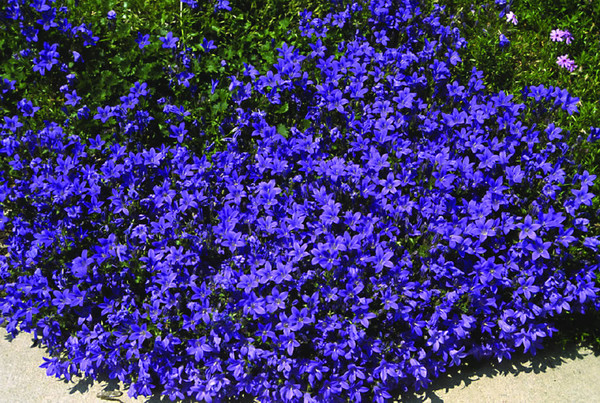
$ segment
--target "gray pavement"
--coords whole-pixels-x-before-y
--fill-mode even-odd
[[[46,370],[39,367],[44,362],[43,357],[47,356],[44,349],[37,347],[33,347],[33,339],[30,334],[22,333],[12,340],[4,328],[0,328],[0,403],[89,403],[108,402],[97,397],[98,393],[106,389],[120,389],[124,394],[119,398],[121,402],[152,402],[148,399],[133,399],[128,397],[122,386],[115,382],[106,382],[98,383],[88,379],[76,378],[71,382],[63,381],[46,375]]]
[[[585,348],[570,347],[563,350],[541,350],[534,358],[518,357],[501,364],[486,363],[467,366],[443,376],[437,380],[427,392],[404,397],[401,402],[478,402],[508,402],[513,403],[528,402],[600,402],[600,358]],[[32,346],[32,336],[22,333],[13,340],[2,327],[0,333],[0,403],[72,403],[105,402],[96,396],[101,390],[120,390],[125,393],[119,398],[121,402],[142,402],[149,403],[170,401],[159,397],[130,399],[124,387],[116,382],[94,382],[88,379],[75,378],[71,383],[46,376],[45,370],[38,367],[43,363],[44,349]]]
[[[402,400],[402,402],[435,402],[520,403],[557,403],[570,402],[591,403],[600,402],[600,356],[596,356],[590,349],[573,346],[563,349],[539,350],[536,356],[515,355],[512,360],[499,363],[480,363],[466,366],[443,375],[433,383],[432,387],[425,393],[416,394]]]

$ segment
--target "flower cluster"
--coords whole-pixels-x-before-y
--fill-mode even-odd
[[[518,25],[518,20],[515,13],[510,10],[511,4],[508,4],[506,0],[495,0],[495,4],[501,7],[501,10],[499,14],[500,18],[505,17],[508,23],[512,23],[514,26]],[[507,36],[503,33],[499,31],[499,47],[502,49],[506,49],[510,45],[510,41]]]
[[[578,66],[576,65],[574,60],[570,59],[568,54],[566,54],[558,57],[556,63],[561,67],[566,69],[570,72],[573,72]]]
[[[556,30],[552,30],[550,35],[550,39],[555,42],[560,42],[565,41],[565,43],[569,44],[572,42],[573,38],[571,34],[568,30],[554,29]]]
[[[570,44],[574,38],[568,30],[555,29],[551,31],[550,38],[553,42],[565,42],[566,44]],[[566,69],[570,72],[576,71],[574,70],[578,68],[574,60],[570,59],[568,54],[565,54],[558,57],[556,63],[561,67]]]
[[[30,331],[48,347],[52,356],[43,364],[49,375],[69,378],[77,372],[95,378],[105,374],[130,384],[130,396],[160,393],[172,399],[191,397],[204,402],[248,395],[264,402],[388,401],[407,390],[426,388],[434,377],[469,358],[504,360],[518,350],[534,353],[556,330],[551,323],[558,315],[589,310],[600,306],[596,284],[599,240],[591,224],[594,175],[572,163],[567,132],[551,122],[556,113],[576,114],[578,100],[562,89],[540,85],[524,88],[521,100],[506,92],[489,93],[476,69],[463,81],[454,74],[466,43],[457,29],[440,24],[439,7],[426,16],[413,1],[374,0],[338,5],[323,17],[303,12],[299,43],[280,43],[273,50],[276,62],[265,72],[250,65],[228,79],[232,108],[221,143],[193,147],[191,115],[173,97],[154,99],[158,89],[138,80],[112,104],[79,110],[75,119],[98,124],[108,132],[87,137],[72,130],[73,121],[45,121],[43,127],[34,127],[35,101],[21,100],[18,114],[4,115],[0,151],[0,317],[9,332]],[[145,144],[132,136],[156,118],[166,122],[159,145]],[[196,73],[193,63],[181,62],[176,72],[164,68],[172,86],[181,86]],[[177,57],[187,57],[184,41],[170,32],[159,41]],[[69,107],[81,103],[74,84],[67,88]],[[151,101],[162,105],[162,116],[150,115],[145,108]],[[215,13],[229,9],[228,1],[217,1]],[[12,1],[3,18],[14,15],[16,1]]]

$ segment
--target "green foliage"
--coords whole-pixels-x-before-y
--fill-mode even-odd
[[[518,18],[518,24],[514,25],[498,15],[502,9],[491,1],[475,4],[470,0],[430,1],[426,0],[424,8],[429,9],[435,3],[446,5],[446,14],[461,31],[469,45],[463,58],[466,63],[462,67],[465,75],[474,66],[485,72],[485,84],[493,91],[505,90],[517,96],[525,86],[544,84],[566,89],[574,96],[580,98],[579,115],[558,119],[557,123],[572,133],[573,143],[580,136],[586,140],[590,126],[598,126],[600,119],[600,73],[597,68],[600,64],[600,26],[595,18],[600,12],[600,2],[589,0],[570,1],[538,0],[526,0],[515,2],[511,8]],[[577,157],[589,172],[597,172],[600,149],[596,146],[591,146]],[[550,32],[555,29],[569,30],[575,39],[571,44],[550,41]],[[579,67],[571,73],[557,65],[556,58],[567,53]],[[506,49],[499,48],[499,34],[503,34],[512,42]]]
[[[174,102],[192,114],[184,119],[187,127],[195,126],[193,135],[212,139],[216,144],[234,128],[226,122],[235,106],[228,88],[231,77],[245,70],[251,65],[261,73],[272,67],[279,55],[276,49],[285,42],[296,47],[307,41],[299,35],[300,12],[308,8],[322,14],[329,12],[330,3],[317,0],[269,1],[265,0],[231,1],[232,11],[215,11],[212,2],[199,2],[198,7],[192,8],[176,0],[152,2],[138,0],[120,1],[89,0],[85,1],[66,0],[62,3],[69,9],[69,20],[74,24],[86,24],[99,39],[97,46],[84,46],[81,39],[67,37],[54,30],[40,31],[37,43],[26,43],[16,24],[0,32],[0,57],[5,71],[0,72],[3,78],[15,79],[20,87],[14,97],[15,108],[6,114],[17,114],[16,103],[22,98],[33,100],[44,110],[44,119],[59,122],[69,119],[72,131],[84,136],[94,137],[99,133],[105,141],[122,139],[123,133],[114,133],[98,120],[80,120],[76,118],[76,109],[86,104],[94,117],[98,107],[119,104],[120,97],[125,96],[136,81],[145,82],[153,89],[152,97],[141,107],[155,117],[138,139],[149,146],[158,145],[168,139],[169,122],[164,120],[163,105],[156,101]],[[43,48],[43,42],[59,43],[60,62],[67,63],[78,79],[74,87],[83,99],[77,108],[63,106],[65,99],[51,94],[60,94],[59,87],[66,84],[64,75],[57,66],[43,76],[32,70],[32,60]],[[184,70],[182,52],[188,57],[186,69],[194,74],[187,86],[177,82],[176,74]],[[163,37],[169,32],[179,39],[176,49],[163,49],[159,37]],[[136,42],[138,34],[150,36],[150,44],[141,50]],[[28,46],[32,51],[29,57],[11,57]],[[79,52],[85,63],[76,63],[71,56],[72,51]],[[107,13],[113,9],[118,17],[112,21],[107,18]],[[213,41],[216,50],[203,49],[208,41]],[[165,80],[164,66],[170,66],[170,80]]]

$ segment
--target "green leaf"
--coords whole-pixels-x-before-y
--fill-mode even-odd
[[[289,109],[289,104],[287,103],[285,103],[281,105],[280,106],[275,112],[275,113],[280,114],[286,113]]]
[[[290,22],[289,19],[285,19],[280,21],[279,22],[279,29],[282,30],[282,31],[287,30],[288,27]]]
[[[218,71],[217,65],[214,59],[209,59],[206,63],[206,64],[205,68],[207,72],[212,73],[214,73]]]
[[[285,138],[288,138],[289,134],[287,127],[282,124],[278,124],[277,127],[277,132]]]
[[[301,131],[305,131],[310,127],[312,123],[310,120],[304,119],[303,119],[299,127]]]

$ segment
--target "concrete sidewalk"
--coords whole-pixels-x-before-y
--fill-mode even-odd
[[[99,383],[88,379],[76,378],[72,382],[62,381],[46,375],[46,370],[39,367],[44,362],[43,357],[47,356],[44,349],[33,346],[33,338],[30,334],[22,333],[12,340],[4,328],[0,328],[0,392],[0,403],[96,403],[105,401],[97,397],[98,393],[106,389],[123,391],[123,395],[118,398],[122,402],[152,402],[169,401],[159,399],[129,398],[123,386],[113,381]]]
[[[534,359],[516,357],[509,362],[498,364],[480,364],[466,367],[445,375],[436,381],[428,392],[404,397],[402,402],[505,402],[509,403],[530,402],[546,403],[553,402],[600,402],[600,358],[587,349],[571,347],[565,350],[541,350]],[[44,375],[46,370],[38,367],[43,363],[44,349],[32,347],[32,336],[22,333],[13,340],[2,327],[0,331],[0,403],[71,403],[104,402],[96,396],[103,389],[123,391],[120,402],[169,402],[167,398],[156,397],[132,399],[127,396],[127,391],[117,382],[96,382],[86,379],[77,378],[72,382],[61,381]]]
[[[600,356],[596,356],[590,349],[571,346],[565,349],[557,349],[539,350],[536,356],[514,355],[512,360],[499,363],[481,363],[463,367],[459,370],[454,370],[438,378],[427,392],[406,397],[401,401],[410,403],[421,402],[442,402],[539,403],[550,403],[577,402],[584,403],[600,402]]]

